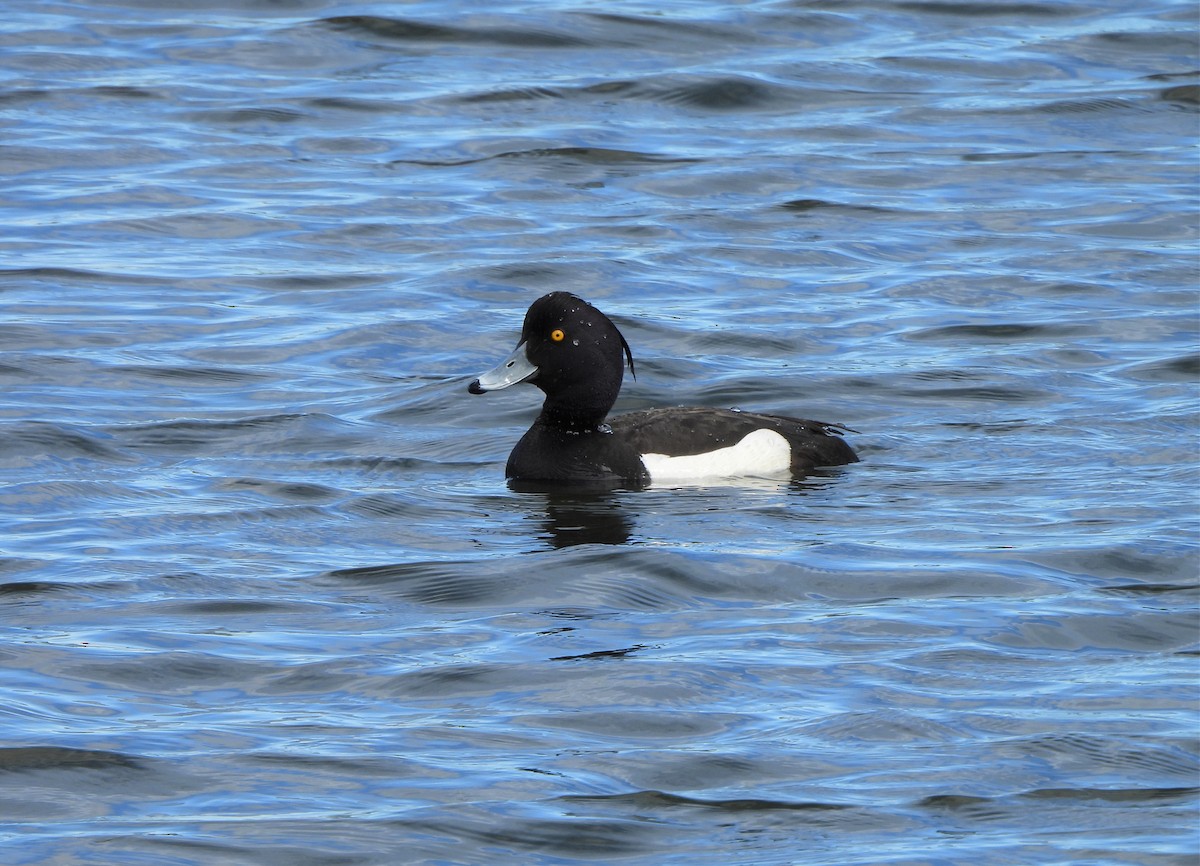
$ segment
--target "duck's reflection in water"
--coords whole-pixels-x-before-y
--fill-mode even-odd
[[[540,524],[538,535],[544,538],[552,548],[558,549],[584,544],[622,545],[629,541],[633,526],[628,509],[620,498],[620,494],[610,486],[580,490],[578,484],[572,484],[570,490],[550,488],[546,484],[510,481],[509,486],[518,492],[530,494],[531,505],[529,519]],[[532,505],[536,501],[540,502],[540,508]]]

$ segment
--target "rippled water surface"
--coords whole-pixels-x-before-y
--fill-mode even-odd
[[[1197,18],[1191,1],[875,2],[279,3],[33,0],[0,20],[0,612],[0,861],[9,864],[952,864],[1193,864],[1197,851],[1198,616]],[[587,495],[512,491],[503,480],[505,456],[537,410],[532,387],[472,398],[465,385],[511,350],[527,303],[555,288],[576,291],[615,317],[639,360],[617,409],[678,404],[737,406],[844,422],[863,461],[796,482]]]

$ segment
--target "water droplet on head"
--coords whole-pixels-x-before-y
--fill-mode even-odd
[[[572,343],[575,347],[580,345],[580,341],[578,339],[574,339],[573,338]]]

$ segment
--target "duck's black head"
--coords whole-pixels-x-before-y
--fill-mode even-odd
[[[521,382],[533,383],[546,394],[541,420],[551,425],[571,429],[588,429],[600,424],[617,398],[622,382],[626,358],[633,373],[633,357],[627,343],[612,321],[592,305],[570,293],[561,291],[548,294],[535,301],[528,310],[517,347],[505,361],[470,384],[469,391],[474,394],[502,389]]]

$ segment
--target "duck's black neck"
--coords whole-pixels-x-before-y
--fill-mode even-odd
[[[608,406],[599,411],[594,407],[581,407],[577,405],[568,406],[563,403],[547,399],[543,405],[541,413],[535,423],[557,430],[574,433],[596,432],[600,429],[607,414]]]

